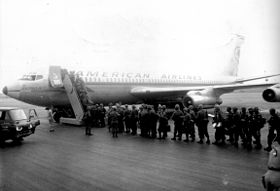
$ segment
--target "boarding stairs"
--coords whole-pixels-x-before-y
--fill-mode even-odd
[[[66,70],[62,73],[63,70],[58,66],[50,66],[50,82],[53,87],[55,87],[64,88],[71,105],[74,112],[75,118],[69,118],[61,117],[60,120],[61,123],[77,125],[82,125],[83,123],[84,111],[84,107],[81,101],[79,94],[75,85],[75,83]],[[55,78],[51,77],[55,76]]]

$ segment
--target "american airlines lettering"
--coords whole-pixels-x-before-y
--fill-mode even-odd
[[[131,79],[129,78],[144,79],[151,79],[155,78],[162,79],[183,80],[195,80],[200,81],[202,80],[201,76],[185,75],[164,74],[158,75],[154,75],[147,73],[138,73],[126,72],[128,73],[120,72],[99,72],[97,71],[93,72],[89,71],[85,72],[81,71],[76,71],[78,72],[73,72],[77,75],[83,78],[126,78]]]

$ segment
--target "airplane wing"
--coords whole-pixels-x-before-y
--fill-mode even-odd
[[[211,86],[183,87],[138,87],[134,88],[131,90],[131,94],[137,96],[146,96],[144,95],[151,96],[174,96],[172,97],[181,96],[185,94],[190,91],[199,91],[206,90],[210,88],[214,90],[216,95],[218,96],[224,93],[232,92],[232,91],[240,89],[246,89],[258,87],[265,87],[276,84],[276,83],[255,84],[244,84],[236,83],[238,84],[234,84],[218,85]]]
[[[268,78],[272,77],[279,76],[280,74],[275,74],[273,75],[261,76],[257,76],[245,78],[241,78],[236,80],[235,82],[237,83],[241,83],[249,81],[261,79]]]
[[[181,97],[185,96],[188,92],[193,91],[194,91],[198,92],[198,94],[205,94],[213,96],[218,97],[223,94],[231,92],[235,90],[242,89],[247,89],[259,87],[266,87],[277,84],[276,82],[254,83],[249,83],[247,84],[242,82],[244,82],[251,81],[266,78],[277,76],[279,76],[280,74],[275,74],[273,75],[263,76],[247,78],[239,79],[228,84],[219,85],[191,86],[186,86],[176,87],[172,86],[168,87],[137,87],[132,89],[130,93],[135,96],[143,98],[147,97],[152,98],[171,97]],[[200,93],[199,92],[201,91],[205,91]],[[207,91],[211,91],[212,92],[207,92]]]

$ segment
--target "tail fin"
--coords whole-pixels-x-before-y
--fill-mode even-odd
[[[240,55],[240,48],[242,44],[243,44],[245,39],[244,36],[236,34],[225,46],[225,50],[224,55],[223,55],[225,59],[222,60],[226,61],[224,63],[222,74],[228,76],[237,76],[238,70],[239,61]]]

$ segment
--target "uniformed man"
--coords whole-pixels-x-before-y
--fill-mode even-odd
[[[106,109],[104,107],[103,103],[100,103],[99,113],[99,117],[100,125],[101,127],[105,127],[105,123]]]
[[[239,136],[240,138],[241,136],[242,141],[244,139],[243,136],[242,128],[241,123],[241,116],[236,107],[233,107],[233,128],[234,142],[234,146],[237,147],[238,147]]]
[[[246,144],[248,150],[252,149],[252,135],[254,130],[255,122],[253,108],[249,108],[248,111],[247,125],[246,138],[247,146]]]
[[[95,104],[92,106],[91,115],[92,113],[92,118],[93,126],[95,127],[99,127],[99,109],[98,111],[99,104]]]
[[[113,104],[111,103],[109,103],[108,107],[108,111],[106,112],[108,123],[107,121],[108,125],[108,130],[110,133],[111,129],[111,122],[110,113],[112,110]]]
[[[224,118],[219,106],[217,105],[216,104],[214,108],[214,112],[213,123],[212,121],[213,128],[215,128],[216,129],[215,134],[215,142],[212,143],[217,145],[220,144],[225,144],[225,137],[224,122]]]
[[[272,144],[274,140],[278,142],[280,145],[280,119],[276,112],[277,111],[273,108],[272,107],[269,111],[271,116],[270,117],[268,121],[267,121],[269,125],[269,129],[267,139],[267,147],[263,149],[270,152],[272,149]]]
[[[189,137],[191,134],[191,117],[190,110],[188,108],[184,108],[183,110],[184,114],[183,125],[183,130],[184,128],[183,132],[185,133],[186,139],[185,138],[184,142],[189,142]]]
[[[113,105],[112,110],[109,114],[112,131],[112,136],[114,137],[118,137],[118,132],[119,130],[118,131],[119,124],[118,126],[120,114],[117,111],[116,107],[114,106]]]
[[[232,144],[234,144],[234,137],[233,122],[233,118],[232,109],[231,107],[227,107],[226,112],[227,110],[225,121],[225,127],[226,133],[229,137],[228,141]]]
[[[124,111],[124,115],[125,129],[126,129],[125,131],[126,133],[130,133],[131,131],[130,127],[131,125],[130,121],[131,123],[131,110],[129,109],[127,104],[126,103]]]
[[[197,117],[196,118],[196,122],[198,129],[199,136],[200,140],[199,139],[198,143],[203,144],[204,137],[206,137],[207,141],[205,142],[208,144],[210,144],[210,140],[207,127],[208,125],[209,120],[208,119],[208,114],[206,110],[203,110],[203,106],[201,103],[198,107]]]
[[[148,109],[149,120],[149,124],[150,136],[152,138],[156,138],[157,136],[157,122],[159,117],[157,113],[155,111],[153,107],[154,106],[149,106]]]
[[[143,104],[139,106],[138,119],[139,127],[141,132],[140,133],[141,136],[143,136],[143,129],[142,131],[143,127],[143,117],[142,119],[143,115]]]
[[[92,135],[91,130],[92,123],[91,116],[91,110],[90,106],[87,106],[87,111],[85,112],[84,117],[83,119],[86,127],[85,130],[85,135],[90,136]]]
[[[123,133],[124,131],[124,120],[123,122],[124,118],[124,110],[123,106],[122,108],[120,104],[116,104],[116,110],[119,115],[118,120],[119,118],[118,125],[118,129],[119,133]]]
[[[135,105],[132,105],[132,108],[130,118],[131,127],[132,133],[130,134],[135,135],[137,134],[137,128],[138,114],[138,110],[137,110]]]
[[[247,145],[247,141],[248,127],[248,118],[247,109],[244,107],[241,108],[240,119],[240,124],[243,136],[242,138],[241,136],[242,140],[242,145],[245,146]]]
[[[195,124],[196,116],[193,105],[191,105],[187,108],[189,108],[189,112],[191,116],[191,121],[189,129],[189,133],[191,137],[191,141],[194,142],[195,140]]]
[[[172,115],[170,119],[174,121],[174,135],[172,139],[170,140],[176,140],[176,136],[178,132],[178,140],[181,140],[182,139],[182,135],[183,121],[184,115],[182,111],[181,112],[179,104],[176,104],[175,106],[175,110]]]
[[[94,106],[93,104],[91,108],[90,106],[90,111],[91,117],[90,115],[91,121],[92,126],[97,126],[98,120],[97,121],[98,113],[97,107],[94,103]]]
[[[165,139],[167,136],[168,119],[168,118],[166,110],[166,106],[165,105],[161,105],[163,106],[159,107],[159,125],[158,129],[159,139]]]
[[[140,117],[141,122],[140,120],[141,136],[144,137],[148,137],[148,122],[149,124],[148,118],[149,118],[147,109],[147,105],[145,104],[142,105],[143,108],[141,112],[139,113]]]
[[[256,107],[255,106],[253,114],[254,116],[254,125],[253,134],[252,134],[255,140],[254,142],[256,145],[255,149],[260,149],[262,147],[261,142],[261,130],[264,126],[266,122],[266,119],[262,117],[263,116],[259,113],[259,109],[260,108]]]

